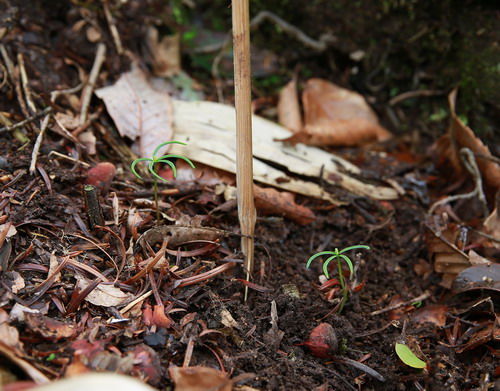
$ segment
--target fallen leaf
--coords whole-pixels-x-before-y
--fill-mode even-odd
[[[306,84],[302,97],[304,112],[305,124],[302,130],[284,141],[297,142],[321,146],[351,146],[364,144],[375,141],[383,141],[390,138],[391,134],[379,124],[377,116],[360,94],[340,87],[325,80],[319,79],[310,79]]]
[[[198,366],[194,366],[192,367],[170,367],[169,370],[170,377],[175,384],[175,391],[208,391],[212,390],[223,391],[232,391],[232,383],[225,373],[213,368]]]
[[[432,149],[433,154],[437,161],[436,165],[442,168],[449,176],[447,164],[449,164],[455,173],[455,178],[461,178],[468,174],[463,165],[460,158],[460,150],[463,148],[469,148],[476,156],[476,161],[482,176],[485,192],[490,200],[494,197],[496,193],[500,188],[500,165],[489,159],[492,155],[488,147],[484,145],[480,139],[476,137],[473,130],[464,124],[458,116],[455,110],[457,93],[458,89],[454,89],[448,97],[451,115],[451,122],[447,133],[437,140]]]
[[[418,309],[412,314],[411,318],[413,322],[420,323],[432,323],[439,327],[445,326],[446,322],[446,316],[448,309],[448,307],[444,305],[438,305],[430,304]]]
[[[70,113],[65,113],[59,112],[55,114],[55,118],[58,123],[62,125],[65,129],[69,130],[73,130],[79,127],[80,125],[79,121],[79,117],[74,115]]]
[[[144,344],[139,344],[132,350],[131,354],[134,359],[134,367],[132,373],[136,376],[142,378],[151,384],[157,386],[162,379],[163,368],[158,354],[155,350]]]
[[[414,368],[421,369],[426,367],[427,363],[421,360],[411,351],[409,347],[405,345],[400,343],[396,343],[395,348],[396,353],[402,362],[407,365]]]
[[[485,289],[500,292],[500,264],[493,264],[474,266],[467,268],[458,275],[453,283],[453,290],[456,292],[463,292],[476,289]]]
[[[301,131],[303,126],[297,89],[297,84],[295,79],[292,79],[280,92],[278,106],[278,119],[279,123],[294,133]]]
[[[75,324],[67,322],[62,322],[52,318],[45,316],[41,316],[34,314],[27,313],[25,319],[27,326],[33,331],[52,341],[58,341],[62,339],[74,337],[78,332]]]
[[[163,93],[153,89],[147,78],[146,74],[135,64],[130,72],[123,73],[114,85],[95,90],[96,95],[103,100],[110,115],[113,119],[120,134],[136,141],[133,148],[140,157],[151,157],[154,150],[160,143],[172,140],[172,123],[173,119],[171,98],[167,93]],[[158,156],[162,155],[169,147],[158,151]]]
[[[358,167],[344,159],[318,148],[301,144],[292,145],[278,141],[290,136],[291,132],[279,125],[253,114],[252,119],[254,151],[254,179],[259,182],[292,192],[327,200],[337,205],[344,204],[313,181],[321,177],[326,182],[343,188],[355,194],[376,199],[396,199],[400,196],[397,191],[385,185],[375,185],[362,179],[363,173]],[[196,157],[197,164],[202,163],[232,173],[236,172],[235,154],[236,155],[235,138],[236,132],[234,107],[212,102],[189,102],[174,100],[174,118],[175,140],[186,142],[186,146],[172,145],[170,152]],[[302,179],[295,178],[292,174],[298,174]],[[275,167],[286,167],[286,171]]]
[[[458,354],[459,353],[470,350],[489,342],[489,341],[500,342],[500,328],[493,322],[487,322],[486,327],[473,334],[467,342],[456,350]]]
[[[153,72],[155,76],[164,77],[170,77],[177,74],[181,71],[180,35],[178,34],[163,37],[160,39],[158,30],[154,27],[150,26],[147,31],[146,39],[149,50],[152,56],[153,68]]]
[[[129,293],[126,293],[115,287],[111,285],[101,283],[85,297],[85,300],[92,304],[99,306],[106,307],[112,307],[120,305],[132,299],[133,295]],[[85,289],[91,282],[82,276],[77,275],[76,278],[78,282],[78,287],[80,291]]]
[[[490,235],[495,238],[500,238],[500,217],[499,213],[500,205],[500,191],[498,191],[496,197],[495,207],[493,211],[485,220],[483,224],[485,231]],[[500,242],[496,241],[492,241],[492,245],[496,248],[500,248]]]
[[[308,208],[295,203],[295,195],[289,192],[281,192],[272,188],[264,188],[254,185],[255,206],[259,212],[264,214],[281,215],[301,225],[305,225],[313,222],[316,218],[313,212]]]

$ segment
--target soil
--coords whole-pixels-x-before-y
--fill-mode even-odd
[[[137,265],[127,265],[116,284],[136,298],[156,284],[158,293],[175,324],[167,328],[144,325],[143,307],[126,321],[108,322],[109,318],[119,319],[118,308],[89,304],[76,284],[76,274],[96,277],[70,266],[45,291],[40,284],[47,279],[53,254],[60,260],[70,255],[110,278],[115,276],[114,265],[92,241],[102,246],[117,265],[122,259],[121,242],[128,248],[133,232],[127,217],[137,198],[152,198],[150,184],[136,181],[120,151],[129,147],[118,135],[98,98],[92,98],[90,113],[103,112],[94,119],[97,141],[97,155],[91,157],[66,138],[50,130],[45,134],[35,174],[27,173],[40,119],[20,129],[27,141],[12,131],[0,133],[0,222],[11,222],[18,232],[0,248],[1,273],[1,309],[12,318],[7,323],[19,330],[20,356],[51,379],[63,378],[69,369],[116,370],[142,378],[159,389],[173,389],[167,368],[172,365],[182,366],[190,346],[194,348],[189,364],[224,369],[231,378],[242,378],[241,384],[260,390],[482,390],[493,388],[494,374],[498,374],[498,346],[488,339],[457,353],[475,334],[470,325],[487,321],[492,314],[486,302],[471,311],[470,306],[486,297],[497,298],[494,291],[456,294],[440,285],[441,275],[432,271],[432,261],[427,250],[426,213],[431,201],[442,195],[437,170],[424,156],[413,153],[427,148],[439,123],[425,120],[414,139],[393,127],[398,139],[383,145],[334,151],[358,165],[373,177],[392,176],[407,190],[405,195],[390,203],[349,196],[350,204],[338,208],[313,199],[297,196],[297,203],[311,208],[317,216],[313,223],[302,226],[278,216],[259,216],[256,231],[256,270],[248,301],[243,302],[244,274],[238,266],[210,280],[174,289],[174,279],[163,267],[133,285],[124,282],[138,271]],[[108,51],[98,85],[108,85],[130,66],[130,57],[117,54],[99,1],[15,3],[6,1],[2,18],[7,29],[3,44],[13,60],[22,53],[37,107],[49,105],[51,91],[78,86],[80,68],[90,72],[96,48],[74,24],[84,16],[98,25]],[[210,213],[225,201],[210,186],[195,184],[181,189],[173,182],[160,188],[178,191],[161,199],[172,206],[166,212],[170,219],[200,219],[204,226],[218,228],[234,234],[222,239],[218,250],[176,259],[179,271],[201,261],[193,270],[202,272],[235,258],[241,260],[238,217],[235,209]],[[359,291],[353,292],[341,313],[333,311],[336,304],[319,291],[320,262],[306,270],[305,263],[311,255],[324,249],[342,248],[355,244],[367,244],[372,250],[353,255]],[[130,1],[120,8],[113,7],[124,46],[141,59],[146,26],[152,24],[176,27],[175,12],[156,1]],[[99,194],[104,216],[112,232],[89,229],[82,189],[88,170],[87,166],[53,156],[52,150],[92,165],[104,160],[116,164],[117,177]],[[304,345],[311,330],[323,321],[332,324],[340,345],[333,358],[315,358]],[[394,352],[395,342],[415,341],[428,367],[422,371],[404,365]],[[19,104],[15,85],[7,81],[0,96],[1,112],[14,123],[26,118]],[[424,306],[445,305],[445,324],[421,323],[413,316]],[[207,99],[217,99],[211,76],[190,63],[186,71],[198,75]],[[351,366],[335,361],[335,356],[360,360],[386,378],[384,383]],[[319,58],[287,49],[285,57],[289,64],[302,62],[315,73]],[[31,317],[12,319],[15,303],[41,311],[40,324]],[[136,227],[140,234],[155,226],[155,212],[139,206],[142,222]],[[54,111],[78,113],[79,105],[64,99],[52,105]],[[282,339],[272,330],[271,303],[275,302]],[[6,359],[0,365],[22,380],[29,378]],[[117,226],[114,222],[113,194],[118,198],[122,212]],[[410,302],[396,310],[372,314],[401,300]],[[371,91],[379,105],[387,97],[387,88],[380,92]],[[353,65],[349,61],[340,65],[336,78]],[[137,262],[145,255],[136,246],[131,250]],[[414,105],[408,109],[413,119],[429,113],[417,112]],[[63,334],[64,325],[69,325],[79,332]],[[18,277],[26,284],[20,289],[14,289]],[[410,303],[425,293],[423,303]],[[134,365],[126,364],[128,356],[135,357]],[[84,360],[78,350],[88,353],[89,360]],[[152,296],[143,303],[156,304]],[[483,107],[490,107],[489,98],[485,98]],[[138,360],[141,351],[149,360]],[[256,93],[267,94],[266,85]],[[227,84],[224,91],[229,95],[232,87]],[[55,327],[49,320],[63,322]],[[486,18],[483,8],[477,14]],[[228,312],[235,321],[227,321]]]

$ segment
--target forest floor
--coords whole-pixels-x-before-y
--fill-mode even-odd
[[[337,207],[323,200],[297,195],[294,202],[315,214],[311,221],[297,222],[273,212],[259,213],[256,226],[255,271],[252,285],[244,282],[237,209],[219,190],[231,174],[218,174],[216,184],[197,180],[160,184],[161,222],[154,211],[152,180],[139,181],[130,171],[130,141],[120,136],[102,101],[93,95],[87,108],[81,98],[85,86],[94,63],[97,42],[104,42],[107,49],[95,88],[113,84],[135,59],[143,65],[157,65],[144,40],[145,26],[159,24],[154,3],[134,20],[141,2],[131,1],[121,8],[111,7],[115,20],[111,24],[100,2],[63,2],[48,10],[42,2],[28,9],[10,4],[4,12],[3,24],[0,112],[4,127],[31,118],[24,126],[0,131],[0,349],[0,374],[5,390],[17,390],[46,381],[89,371],[116,371],[138,377],[160,390],[175,386],[172,367],[192,366],[196,376],[215,376],[210,389],[271,390],[490,390],[499,376],[498,271],[499,216],[493,212],[496,190],[488,176],[498,175],[498,162],[486,174],[480,165],[490,216],[486,226],[481,203],[472,197],[428,213],[435,200],[474,190],[474,180],[450,170],[443,174],[424,151],[447,129],[446,122],[426,121],[421,131],[398,133],[397,123],[419,122],[418,111],[387,126],[397,135],[392,140],[356,147],[327,149],[358,166],[366,179],[389,178],[403,194],[391,201],[350,194],[339,187],[318,182],[346,203]],[[357,272],[350,281],[350,296],[341,312],[337,311],[340,294],[335,286],[320,288],[320,261],[305,269],[307,259],[316,252],[360,244],[371,247],[351,254]],[[90,227],[83,192],[90,168],[104,162],[111,163],[109,177],[95,180],[106,226]],[[194,56],[183,70],[199,78],[188,91],[217,102],[219,89],[231,104],[232,86],[228,77],[217,80],[195,66],[202,59]],[[186,227],[175,245],[138,239],[159,225],[219,229],[217,237],[198,236]],[[311,331],[322,322],[332,325],[339,347],[327,357],[315,357],[308,346]],[[255,91],[262,114],[272,113],[278,99],[272,74],[257,81]],[[404,343],[427,364],[422,370],[405,365],[395,352],[395,343]],[[34,172],[30,172],[32,153],[46,114],[45,107],[51,107],[50,116],[64,112],[59,124],[51,120],[41,140]],[[310,76],[328,77],[315,58],[303,56]],[[119,55],[112,25],[117,26],[125,54]],[[346,363],[345,357],[370,367],[362,370]],[[167,261],[145,270],[146,263],[159,259]],[[87,110],[87,121],[71,125]],[[244,288],[248,285],[249,299],[243,302]],[[205,375],[205,366],[219,371]],[[373,92],[375,99],[381,107],[380,94]],[[55,97],[53,91],[67,90]]]

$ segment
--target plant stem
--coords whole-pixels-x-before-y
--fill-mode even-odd
[[[339,278],[339,281],[341,285],[342,293],[342,300],[340,304],[338,313],[340,313],[342,310],[347,300],[348,296],[348,292],[343,274],[342,266],[342,262],[340,258],[338,258],[337,262]]]
[[[153,184],[154,197],[156,212],[157,224],[159,224],[160,218],[160,214],[158,196],[158,182],[155,178]]]

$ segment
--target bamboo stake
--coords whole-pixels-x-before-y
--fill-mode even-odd
[[[237,148],[236,164],[237,170],[238,215],[240,223],[242,236],[241,244],[243,253],[245,257],[246,278],[249,282],[253,270],[254,258],[254,241],[253,237],[256,218],[253,190],[253,178],[251,108],[251,84],[250,51],[249,6],[249,0],[232,0],[233,47],[234,61],[235,105],[236,110]],[[247,300],[248,289],[246,285],[244,299]]]

